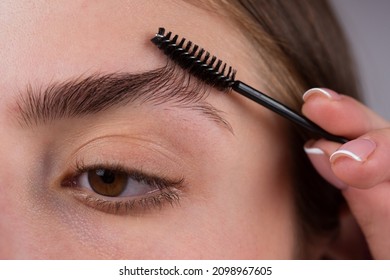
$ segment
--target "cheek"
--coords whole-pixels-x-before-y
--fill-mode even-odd
[[[291,159],[283,123],[276,119],[272,113],[265,112],[257,107],[244,110],[234,107],[241,113],[232,115],[245,117],[245,122],[241,119],[230,119],[235,132],[234,138],[235,142],[225,146],[220,145],[217,152],[219,159],[205,167],[204,174],[211,174],[206,172],[206,168],[213,170],[212,176],[205,181],[214,182],[208,186],[210,201],[213,200],[213,212],[216,218],[216,228],[220,229],[220,242],[226,242],[222,248],[236,250],[236,256],[259,258],[279,258],[288,259],[293,257],[297,241],[298,224],[292,190],[290,170]],[[252,114],[247,112],[257,112]],[[250,103],[246,105],[254,105]]]
[[[295,245],[295,222],[294,207],[292,202],[289,183],[282,180],[274,180],[266,176],[267,173],[257,173],[260,177],[242,173],[237,170],[237,172],[232,171],[226,178],[218,182],[219,193],[212,195],[213,200],[207,209],[203,209],[204,213],[202,217],[209,231],[207,235],[208,240],[213,239],[213,243],[218,247],[223,258],[248,258],[261,259],[276,258],[288,259],[292,257]]]

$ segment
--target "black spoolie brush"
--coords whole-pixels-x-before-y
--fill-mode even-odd
[[[213,56],[202,48],[183,38],[179,40],[178,35],[172,36],[172,32],[168,32],[165,36],[165,28],[159,28],[158,33],[150,40],[156,45],[170,58],[184,69],[186,69],[192,74],[211,86],[224,91],[231,89],[288,119],[314,133],[328,140],[345,144],[348,140],[342,137],[333,135],[327,132],[308,119],[272,98],[240,81],[235,79],[236,71],[230,66]]]

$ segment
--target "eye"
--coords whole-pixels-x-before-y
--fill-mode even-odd
[[[180,189],[183,186],[184,178],[174,179],[154,175],[137,170],[131,169],[125,169],[119,165],[112,165],[108,164],[89,166],[79,163],[76,164],[75,170],[61,181],[61,186],[70,190],[76,199],[82,202],[86,205],[95,209],[112,214],[128,214],[142,210],[149,210],[153,207],[161,208],[167,202],[172,206],[178,203],[179,199]]]
[[[146,182],[147,180],[138,174],[133,174],[133,176],[137,178],[132,178],[124,172],[120,171],[102,168],[92,169],[81,174],[78,179],[78,186],[87,188],[101,195],[106,196],[112,197],[125,196],[139,196],[143,195],[159,190],[159,186],[155,182],[151,186],[150,182]]]

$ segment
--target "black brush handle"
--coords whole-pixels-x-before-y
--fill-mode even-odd
[[[235,81],[232,87],[233,90],[250,99],[260,104],[278,114],[288,119],[312,132],[328,140],[344,144],[349,141],[342,137],[330,134],[314,123],[305,117],[297,113],[288,107],[280,103],[274,99],[240,81]]]

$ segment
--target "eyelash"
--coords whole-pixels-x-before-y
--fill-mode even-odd
[[[109,163],[103,164],[85,165],[82,161],[78,161],[72,169],[72,172],[61,181],[61,186],[72,189],[73,193],[77,199],[89,206],[103,212],[111,214],[135,214],[149,210],[153,208],[161,209],[167,203],[173,206],[179,204],[180,189],[184,184],[184,178],[176,179],[172,179],[160,176],[153,175],[136,169],[128,169],[119,164],[115,164]],[[156,188],[156,190],[141,196],[131,197],[116,197],[121,199],[116,201],[115,197],[110,197],[98,194],[92,190],[93,194],[89,194],[85,191],[83,186],[78,186],[78,180],[83,173],[98,169],[105,169],[117,172],[121,172],[126,174],[128,178],[140,183]]]

